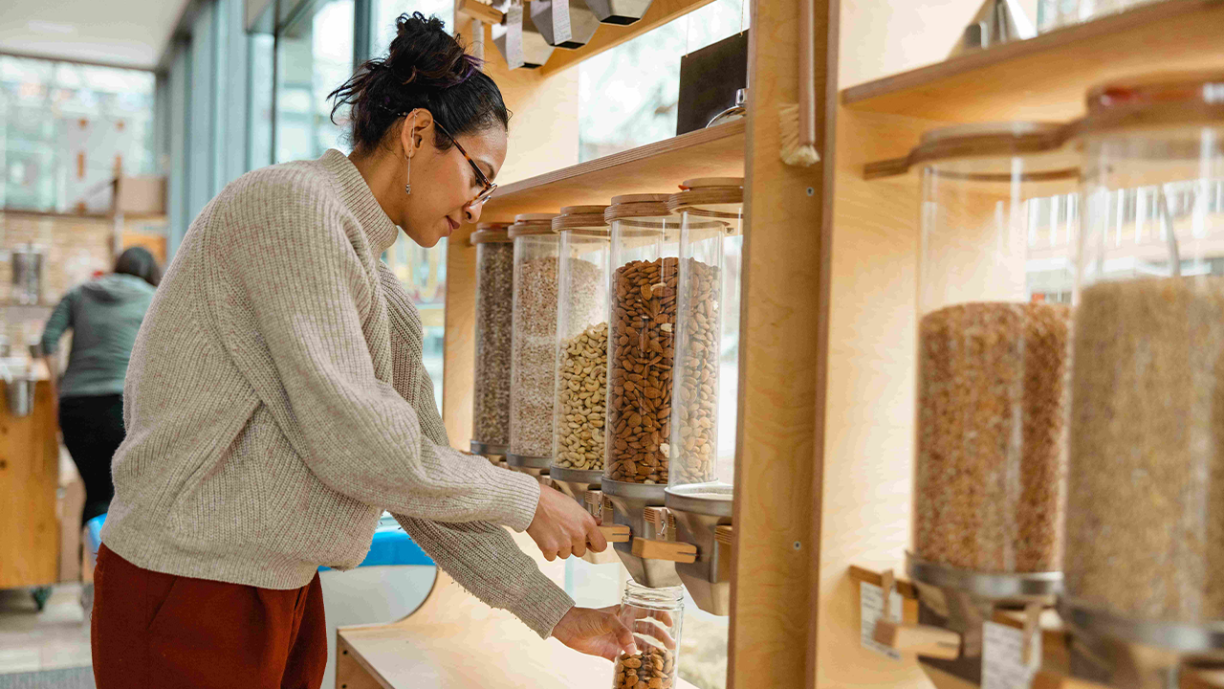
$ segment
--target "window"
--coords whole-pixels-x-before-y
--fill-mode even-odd
[[[402,13],[420,12],[427,16],[436,16],[445,23],[449,32],[454,35],[454,3],[450,0],[370,0],[372,5],[371,18],[371,57],[385,57],[391,42],[396,36],[396,20]]]
[[[336,122],[331,122],[331,105],[326,96],[352,76],[354,47],[354,0],[330,0],[319,3],[304,3],[288,20],[277,36],[276,133],[276,162],[318,158],[329,148],[337,148],[347,153],[351,150],[344,136],[347,120],[345,111],[338,112]]]
[[[65,212],[83,205],[95,212],[109,208],[109,193],[99,191],[114,175],[116,164],[128,175],[155,173],[153,110],[155,76],[150,72],[0,55],[0,168],[0,207]]]
[[[580,162],[673,137],[676,131],[680,65],[680,58],[689,51],[700,49],[748,28],[748,11],[744,0],[715,0],[711,4],[579,64]]]
[[[384,254],[383,259],[403,285],[419,311],[422,324],[423,362],[433,384],[435,400],[441,412],[443,374],[447,239],[443,238],[434,248],[424,249],[401,233],[392,247]]]

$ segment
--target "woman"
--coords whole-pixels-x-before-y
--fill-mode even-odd
[[[44,329],[40,346],[51,372],[59,370],[53,356],[63,333],[70,327],[74,332],[67,370],[57,390],[59,401],[59,422],[64,442],[83,480],[86,497],[81,523],[106,513],[114,492],[111,475],[111,460],[124,438],[122,387],[137,334],[161,277],[161,270],[153,256],[146,249],[135,247],[123,252],[117,260],[112,273],[69,290],[54,309]]]
[[[386,59],[370,61],[332,96],[351,108],[353,155],[332,150],[316,161],[283,164],[249,173],[228,186],[196,217],[162,283],[136,344],[124,397],[128,434],[114,461],[116,497],[105,525],[95,578],[93,649],[97,687],[318,687],[327,656],[318,566],[353,568],[364,558],[381,511],[391,510],[414,539],[465,588],[489,604],[509,610],[542,637],[553,636],[575,649],[609,658],[633,648],[632,633],[608,610],[580,609],[517,548],[502,526],[527,531],[549,559],[606,548],[595,521],[573,501],[524,475],[507,472],[450,447],[421,360],[421,326],[417,313],[380,257],[402,230],[424,248],[477,218],[506,155],[508,114],[497,88],[437,20],[403,15]]]

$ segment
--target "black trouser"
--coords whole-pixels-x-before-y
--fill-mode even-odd
[[[86,495],[82,524],[99,515],[106,513],[114,493],[111,471],[111,459],[125,437],[122,395],[111,395],[71,397],[62,398],[59,403],[59,420],[64,442],[84,482]]]

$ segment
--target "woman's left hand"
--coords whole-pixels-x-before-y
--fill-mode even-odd
[[[619,605],[600,609],[573,607],[554,628],[552,635],[568,647],[586,654],[602,657],[614,661],[621,654],[636,654],[637,650],[631,630],[618,618]]]

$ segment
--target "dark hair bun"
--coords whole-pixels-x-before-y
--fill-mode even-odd
[[[468,56],[458,41],[445,32],[445,24],[436,17],[425,17],[418,12],[411,15],[403,14],[396,21],[397,35],[390,45],[388,56],[382,64],[405,85],[413,83],[443,89],[451,87],[470,77],[471,73],[477,69],[475,59]]]
[[[397,34],[389,46],[387,57],[366,61],[347,82],[328,96],[333,99],[332,119],[345,104],[351,106],[351,141],[357,149],[369,148],[381,142],[388,129],[403,115],[418,108],[428,109],[445,130],[456,136],[479,131],[499,123],[506,128],[509,115],[496,84],[480,70],[481,61],[467,53],[458,38],[446,33],[444,23],[436,17],[427,17],[418,12],[399,16],[396,21]],[[437,134],[434,145],[447,149],[452,142]]]

